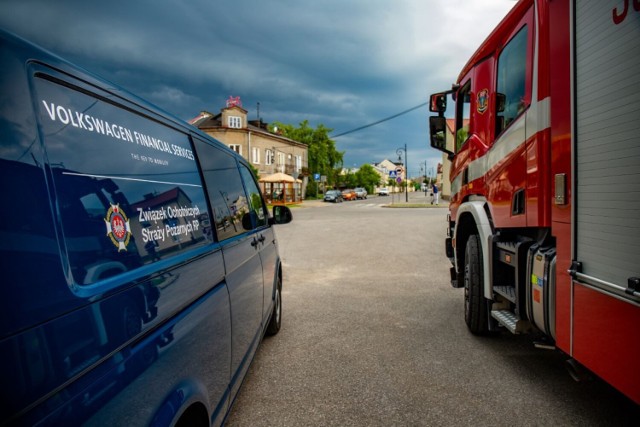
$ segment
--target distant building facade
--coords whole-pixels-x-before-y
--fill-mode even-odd
[[[376,171],[381,175],[381,186],[386,188],[389,184],[390,172],[394,171],[396,173],[396,177],[401,179],[401,182],[405,182],[407,178],[406,173],[406,169],[403,163],[399,162],[393,162],[387,159],[385,159],[378,163],[373,163],[372,165]],[[394,188],[399,185],[397,183],[391,188]]]
[[[226,107],[221,109],[220,113],[216,114],[204,111],[188,122],[228,146],[242,156],[257,169],[260,177],[280,172],[294,177],[303,180],[303,190],[306,185],[308,178],[308,146],[270,131],[267,124],[260,119],[251,121],[247,117],[247,111],[242,108],[239,98],[229,98]]]

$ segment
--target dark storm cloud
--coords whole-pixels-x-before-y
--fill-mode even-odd
[[[267,122],[277,121],[294,124],[307,120],[314,126],[321,123],[339,133],[376,121],[425,102],[429,93],[448,88],[468,57],[514,3],[509,0],[405,0],[392,2],[371,0],[330,0],[311,2],[284,0],[109,1],[105,2],[29,0],[2,0],[0,4],[0,25],[120,85],[185,120],[192,118],[202,110],[218,112],[230,95],[240,96],[251,118],[256,118],[256,106],[260,101],[260,115]],[[427,109],[422,108],[390,121],[336,139],[338,149],[345,151],[345,167],[387,159],[397,160],[396,148],[408,144],[410,173],[418,173],[420,161],[434,166],[442,156],[427,146]]]

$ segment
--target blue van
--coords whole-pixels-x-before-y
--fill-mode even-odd
[[[248,163],[218,141],[115,86],[76,67],[11,34],[0,31],[0,194],[4,206],[0,211],[0,259],[2,275],[0,294],[0,425],[155,425],[201,426],[222,425],[263,335],[277,333],[281,326],[282,268],[273,227],[292,220],[289,208],[277,205],[270,215]]]

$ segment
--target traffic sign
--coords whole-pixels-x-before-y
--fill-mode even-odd
[[[390,171],[389,174],[389,178],[393,179],[397,178],[397,176],[396,171]]]

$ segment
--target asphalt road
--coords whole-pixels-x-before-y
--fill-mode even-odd
[[[564,356],[558,352],[533,348],[531,336],[516,336],[506,333],[497,337],[479,338],[468,333],[463,318],[463,291],[449,286],[449,262],[444,254],[446,208],[394,209],[379,206],[392,198],[374,198],[334,205],[317,203],[294,209],[294,222],[276,228],[284,266],[283,327],[278,335],[264,339],[227,421],[228,426],[602,426],[638,425],[640,409],[599,379],[575,383],[564,369]]]

